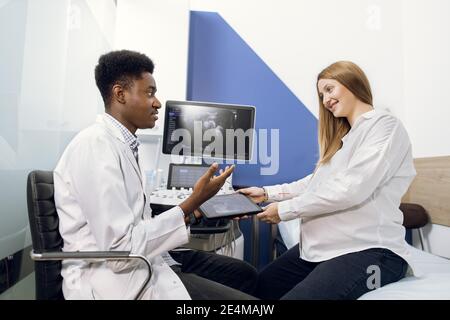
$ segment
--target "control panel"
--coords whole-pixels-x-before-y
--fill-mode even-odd
[[[150,201],[152,204],[166,206],[176,206],[183,202],[187,198],[193,193],[193,187],[200,176],[204,174],[209,167],[204,165],[170,164],[167,186],[159,188],[150,193]],[[224,184],[217,194],[227,194],[235,192],[232,186],[232,175],[226,179]]]

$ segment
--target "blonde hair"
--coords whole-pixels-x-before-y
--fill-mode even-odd
[[[316,86],[319,99],[319,115],[318,138],[320,156],[316,168],[330,161],[336,152],[342,147],[342,143],[341,139],[348,133],[351,127],[346,117],[337,118],[325,108],[319,92],[318,85],[319,80],[324,79],[332,79],[337,81],[354,94],[357,99],[367,104],[372,105],[372,95],[369,82],[365,74],[360,67],[353,63],[348,61],[340,61],[330,65],[318,74]]]

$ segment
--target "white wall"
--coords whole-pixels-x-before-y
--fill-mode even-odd
[[[188,55],[189,15],[188,0],[127,0],[119,0],[117,4],[117,16],[115,48],[134,50],[144,53],[152,59],[155,64],[154,75],[158,89],[157,96],[164,105],[166,99],[185,99]],[[163,122],[163,110],[162,108],[157,126],[146,133],[160,134]]]
[[[314,115],[318,114],[315,82],[317,75],[324,67],[338,60],[351,60],[359,64],[368,74],[375,93],[375,104],[380,107],[389,109],[397,115],[402,115],[402,89],[398,90],[398,85],[402,85],[403,72],[401,34],[401,24],[397,23],[400,15],[401,3],[397,1],[381,0],[376,1],[368,0],[318,0],[314,1],[306,0],[275,1],[269,0],[224,1],[220,0],[191,0],[191,10],[217,11],[228,22],[251,47],[288,86]],[[235,10],[238,4],[240,10]]]
[[[450,100],[448,96],[450,84],[450,22],[449,18],[450,8],[450,0],[403,0],[402,6],[403,20],[404,88],[404,115],[403,120],[408,130],[413,146],[413,157],[450,156],[450,127],[448,123],[450,118]],[[424,228],[425,246],[429,251],[435,254],[450,258],[450,228],[439,225],[430,225]],[[417,232],[413,240],[417,243]]]
[[[144,53],[152,59],[155,64],[154,76],[157,86],[157,96],[163,105],[159,112],[157,125],[152,129],[139,130],[138,134],[141,138],[142,145],[139,152],[142,165],[146,171],[152,169],[159,163],[159,167],[164,169],[166,176],[170,157],[162,155],[158,143],[158,139],[162,134],[164,119],[164,111],[165,101],[169,99],[176,100],[185,100],[186,96],[187,67],[188,57],[189,15],[189,0],[117,0],[117,16],[115,48],[134,50]]]
[[[450,100],[448,95],[450,84],[450,0],[403,0],[403,4],[404,66],[404,100],[405,116],[403,120],[407,126],[414,147],[413,151],[415,157],[445,156],[450,155],[450,127],[448,123],[450,118]]]

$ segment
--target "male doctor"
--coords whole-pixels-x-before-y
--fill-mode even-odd
[[[232,166],[218,176],[214,176],[218,164],[213,164],[207,173],[198,180],[191,196],[178,206],[152,218],[149,200],[145,193],[145,177],[139,164],[136,129],[153,128],[161,105],[156,96],[156,84],[152,75],[155,64],[146,56],[136,52],[123,50],[111,52],[101,56],[95,70],[95,79],[105,104],[105,113],[97,118],[96,123],[80,132],[68,145],[54,171],[55,200],[60,222],[59,229],[64,241],[64,251],[82,251],[109,250],[126,251],[145,256],[150,260],[153,270],[152,278],[139,299],[250,299],[256,283],[257,271],[248,263],[228,257],[199,251],[167,252],[188,242],[189,230],[188,225],[201,216],[195,209],[218,192],[225,180],[234,171]],[[145,265],[122,261],[96,262],[64,261],[62,270],[64,295],[66,299],[131,299],[135,297],[147,274]]]

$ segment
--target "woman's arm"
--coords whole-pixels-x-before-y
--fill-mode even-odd
[[[293,198],[293,197],[297,196],[305,190],[310,179],[312,174],[298,181],[292,183],[279,185],[270,186],[266,186],[262,188],[258,187],[251,187],[238,190],[238,192],[246,195],[251,198],[253,202],[257,203],[279,201]]]
[[[290,183],[281,184],[272,186],[265,186],[264,189],[266,190],[267,200],[270,201],[281,201],[294,198],[294,197],[298,196],[303,193],[306,189],[309,182],[313,175],[311,174],[297,181]]]
[[[380,119],[369,131],[351,158],[347,167],[335,173],[317,186],[314,191],[308,191],[293,199],[281,202],[278,206],[278,210],[281,220],[289,220],[299,217],[310,217],[344,210],[362,203],[370,197],[374,192],[394,175],[410,151],[411,145],[406,131],[398,120],[389,116]]]

